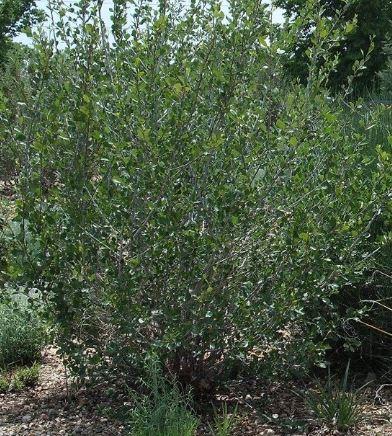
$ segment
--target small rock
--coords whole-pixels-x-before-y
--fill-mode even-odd
[[[27,423],[31,422],[33,418],[32,417],[31,415],[24,415],[21,420],[22,420],[22,422],[26,424]]]

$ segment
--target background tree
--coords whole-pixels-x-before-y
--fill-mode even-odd
[[[333,19],[338,13],[342,13],[342,18],[348,22],[357,17],[357,24],[338,47],[336,51],[339,56],[339,62],[335,72],[331,75],[330,84],[335,89],[340,87],[347,82],[347,78],[351,75],[354,63],[362,58],[369,49],[372,40],[375,45],[370,58],[366,65],[366,69],[361,76],[356,78],[355,82],[356,88],[359,92],[372,87],[378,82],[378,73],[385,67],[387,56],[383,48],[387,36],[391,29],[392,5],[392,0],[354,0],[350,3],[345,0],[319,0],[319,5],[324,16]],[[295,56],[288,60],[286,65],[291,76],[300,78],[302,82],[306,81],[308,68],[307,69],[308,60],[305,53],[311,42],[311,30],[314,26],[314,22],[308,22],[303,25],[293,48]],[[309,2],[305,0],[276,0],[275,4],[285,10],[285,15],[290,18],[298,17],[303,9]]]
[[[12,38],[24,28],[34,23],[39,18],[40,14],[35,0],[0,0],[0,67],[4,62],[8,51],[12,45]]]

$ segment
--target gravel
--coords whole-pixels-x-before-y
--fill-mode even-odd
[[[44,353],[39,382],[35,388],[19,393],[12,393],[0,394],[0,436],[47,436],[70,435],[86,436],[93,435],[121,436],[127,434],[123,423],[104,417],[97,412],[104,406],[108,408],[109,404],[95,403],[99,400],[88,398],[88,392],[76,392],[71,398],[67,396],[64,367],[55,352],[55,348],[47,348]]]

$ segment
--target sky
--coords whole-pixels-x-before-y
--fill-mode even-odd
[[[109,11],[112,5],[112,0],[104,0],[103,2],[102,15],[105,21],[108,22],[109,20],[110,15],[110,11]],[[282,22],[283,20],[282,10],[276,10],[275,9],[273,18],[275,22]],[[48,3],[48,0],[37,0],[37,6],[43,9],[45,8]],[[16,41],[24,43],[28,43],[29,42],[28,38],[24,35],[19,35],[16,39]],[[72,3],[72,1],[70,0],[65,0],[66,3]],[[266,3],[269,3],[269,0],[265,0]]]

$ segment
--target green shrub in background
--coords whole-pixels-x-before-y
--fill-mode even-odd
[[[392,242],[392,204],[390,200],[381,214],[375,219],[370,228],[369,237],[379,245],[379,250],[375,257],[375,264],[369,269],[363,281],[356,286],[348,287],[345,292],[338,296],[340,307],[351,307],[351,310],[363,308],[362,320],[367,324],[355,323],[347,326],[354,343],[360,344],[356,358],[362,360],[359,366],[370,371],[376,370],[380,376],[385,375],[390,380],[391,375],[389,371],[391,355],[390,350],[391,344],[392,320],[390,316],[390,306],[388,302],[392,295],[391,264]],[[392,101],[391,94],[384,90],[384,93],[371,93],[366,95],[361,99],[356,112],[350,119],[349,129],[354,129],[363,136],[366,143],[366,153],[368,162],[373,162],[369,165],[374,167],[378,164],[377,154],[383,144],[389,144],[389,150],[392,145],[392,113],[390,109]],[[335,356],[341,356],[340,352],[335,349]]]
[[[27,388],[35,386],[38,382],[40,366],[36,362],[32,366],[28,367],[23,367],[14,369],[8,372],[0,372],[0,393],[3,393],[11,391],[15,391],[17,392]]]
[[[22,30],[33,24],[35,22],[39,20],[42,15],[36,6],[36,2],[33,0],[3,0],[0,6],[0,66],[1,70],[6,64],[8,51],[12,50],[13,46],[12,38],[18,34]]]
[[[387,41],[385,41],[384,48],[384,55],[386,56],[387,60],[385,67],[379,74],[380,84],[380,89],[383,94],[390,100],[392,99],[392,87],[391,83],[392,75],[392,35],[388,35]]]
[[[25,308],[19,307],[13,303],[0,303],[0,367],[4,369],[14,366],[21,365],[29,365],[40,359],[40,355],[45,336],[44,329],[40,320]]]
[[[377,82],[377,73],[385,67],[387,55],[383,50],[383,42],[392,29],[391,23],[392,5],[391,1],[374,0],[370,3],[366,0],[345,1],[336,0],[319,2],[318,14],[335,19],[337,14],[341,14],[350,30],[346,38],[337,44],[335,52],[340,54],[335,70],[332,74],[329,85],[337,91],[346,84],[352,74],[352,68],[356,61],[360,60],[371,44],[373,44],[372,54],[361,75],[355,78],[356,91],[361,92],[374,86]],[[313,17],[306,19],[306,7],[313,3],[306,0],[275,0],[275,4],[283,9],[288,17],[301,15],[303,19],[297,30],[297,38],[292,40],[292,49],[287,57],[286,66],[288,74],[297,77],[302,81],[307,80],[308,56],[307,49],[313,37],[312,31]],[[355,25],[349,23],[350,20],[354,20]]]
[[[25,46],[14,44],[7,54],[7,62],[0,66],[1,70],[0,81],[0,172],[0,193],[9,194],[12,190],[11,182],[15,181],[22,164],[22,158],[24,147],[20,142],[15,140],[18,133],[14,129],[15,127],[14,123],[20,113],[20,106],[28,97],[30,90],[23,81],[23,73],[27,67],[26,61],[30,56],[31,52],[29,48]]]
[[[103,368],[134,375],[142,373],[144,356],[154,351],[167,370],[177,375],[180,384],[192,385],[196,394],[210,393],[218,381],[235,376],[239,370],[276,373],[302,370],[325,361],[325,351],[336,338],[346,340],[343,327],[359,318],[363,307],[343,307],[336,296],[344,300],[346,288],[363,282],[376,265],[376,254],[388,243],[389,237],[371,238],[371,228],[388,206],[391,185],[390,144],[382,141],[370,154],[366,133],[352,129],[352,120],[361,115],[358,103],[347,104],[339,97],[332,98],[322,89],[335,62],[328,52],[342,35],[338,22],[318,17],[314,29],[309,86],[283,82],[280,54],[295,35],[285,30],[276,35],[261,1],[235,0],[225,18],[219,1],[195,1],[188,7],[177,7],[162,1],[155,11],[149,1],[139,1],[128,24],[126,6],[118,3],[113,14],[114,44],[110,44],[97,5],[87,1],[71,10],[60,1],[57,10],[60,19],[50,36],[37,33],[28,68],[23,69],[21,83],[32,91],[6,106],[19,108],[10,124],[6,113],[0,121],[8,128],[11,143],[24,149],[15,237],[12,244],[9,272],[11,279],[41,291],[50,306],[59,331],[59,343],[71,366],[82,378]],[[362,116],[365,132],[369,126]]]

